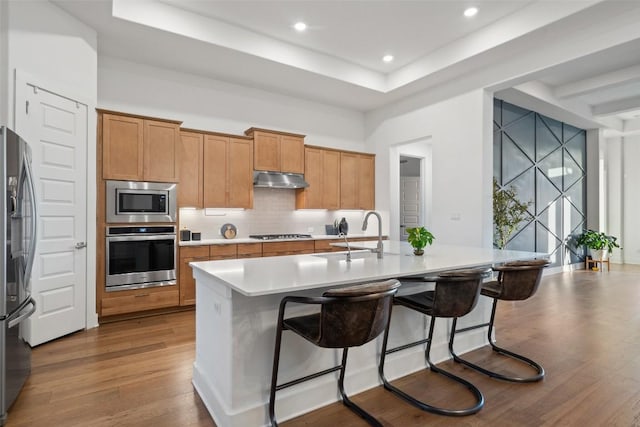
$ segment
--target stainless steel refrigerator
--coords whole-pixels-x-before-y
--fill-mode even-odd
[[[31,371],[31,348],[22,338],[22,323],[35,312],[35,301],[31,298],[30,281],[35,254],[37,235],[37,209],[31,167],[31,151],[27,143],[15,133],[6,127],[0,127],[2,146],[0,150],[0,178],[4,196],[0,200],[0,225],[2,229],[2,245],[0,245],[0,272],[2,284],[0,291],[0,426],[4,425],[8,410],[18,395]]]

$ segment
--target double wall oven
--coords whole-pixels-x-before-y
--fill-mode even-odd
[[[118,181],[106,181],[106,217],[107,221],[106,234],[106,291],[115,291],[150,287],[176,285],[176,265],[177,261],[176,232],[176,183],[161,183]]]

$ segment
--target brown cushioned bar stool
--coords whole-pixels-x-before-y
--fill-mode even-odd
[[[484,284],[480,294],[494,299],[489,323],[482,324],[456,330],[456,319],[453,320],[449,344],[449,349],[455,361],[485,374],[491,377],[507,381],[524,383],[539,381],[544,377],[545,373],[541,365],[528,358],[495,345],[492,339],[496,309],[498,300],[513,301],[524,300],[532,296],[537,291],[542,275],[542,270],[549,264],[549,260],[540,259],[536,260],[511,262],[503,265],[494,267],[493,270],[498,272],[498,279]],[[487,369],[463,359],[454,352],[454,341],[456,333],[467,331],[488,326],[488,340],[493,350],[498,353],[529,365],[536,371],[535,375],[528,377],[517,377],[504,375]]]
[[[396,279],[380,282],[354,286],[326,291],[322,297],[304,297],[288,296],[283,298],[280,304],[276,336],[269,406],[269,417],[273,426],[277,426],[275,414],[275,396],[277,391],[332,372],[339,371],[338,387],[343,404],[366,420],[372,426],[383,426],[375,418],[350,401],[344,390],[344,379],[348,352],[348,348],[362,345],[374,339],[384,331],[389,321],[392,305],[392,299],[400,284]],[[315,345],[325,348],[342,348],[342,361],[340,365],[278,385],[277,378],[282,334],[283,330],[291,330]],[[313,314],[296,317],[284,318],[287,303],[311,304],[320,305],[320,312]]]
[[[474,308],[479,298],[479,293],[483,278],[487,274],[487,269],[468,269],[442,273],[433,278],[401,278],[401,282],[435,282],[434,290],[425,291],[413,294],[394,297],[394,305],[401,305],[431,317],[427,338],[387,350],[389,325],[385,331],[379,368],[379,374],[385,388],[420,409],[441,415],[456,416],[470,415],[478,412],[484,406],[484,398],[480,390],[468,381],[438,367],[430,359],[430,352],[436,318],[455,318],[466,315]],[[459,409],[451,409],[433,406],[419,400],[389,383],[384,374],[384,367],[386,355],[419,345],[426,343],[425,358],[429,369],[463,385],[469,390],[475,399],[475,404],[467,408]]]

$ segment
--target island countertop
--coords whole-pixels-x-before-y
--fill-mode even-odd
[[[352,251],[352,262],[346,262],[346,253],[320,253],[316,254],[229,260],[193,262],[189,264],[195,269],[215,277],[235,291],[247,296],[257,296],[381,280],[393,278],[436,273],[447,270],[498,264],[510,261],[546,256],[546,254],[528,252],[436,244],[426,248],[423,256],[414,256],[411,247],[407,242],[391,241],[384,241],[385,252],[383,259],[378,259],[376,254],[369,251]],[[376,246],[377,241],[372,241],[352,243],[350,247],[369,249]]]

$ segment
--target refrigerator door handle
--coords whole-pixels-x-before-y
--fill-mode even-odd
[[[29,153],[25,152],[24,161],[24,165],[26,173],[26,181],[28,190],[30,194],[31,208],[31,223],[32,227],[31,240],[29,244],[28,257],[26,263],[24,277],[24,284],[28,288],[31,277],[32,269],[35,257],[37,238],[37,208],[35,188],[34,185]]]
[[[23,303],[15,313],[19,315],[14,318],[8,318],[8,328],[13,328],[24,320],[32,315],[36,310],[36,304],[34,298],[30,298]],[[31,308],[26,312],[23,312],[30,304]]]

